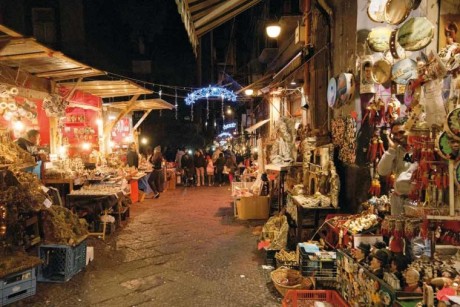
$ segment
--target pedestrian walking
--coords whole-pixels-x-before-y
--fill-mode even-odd
[[[148,179],[149,186],[150,186],[154,194],[153,197],[155,198],[159,198],[160,196],[160,191],[162,191],[162,166],[163,158],[161,152],[161,148],[162,147],[158,146],[154,148],[154,153],[152,156],[149,162],[153,165],[153,169]]]
[[[209,186],[213,186],[214,184],[214,174],[215,170],[213,161],[212,160],[211,156],[208,155],[206,159],[207,159],[206,171],[208,180],[208,184]]]
[[[205,185],[204,174],[206,163],[204,156],[201,150],[197,149],[195,153],[194,159],[194,163],[196,171],[197,182],[197,186]]]
[[[195,168],[193,159],[190,155],[188,151],[185,151],[185,153],[182,157],[181,162],[182,169],[183,167],[184,178],[183,182],[185,187],[193,185],[193,177],[195,172]]]
[[[230,156],[226,159],[225,166],[227,169],[229,181],[230,185],[233,181],[233,180],[237,166],[232,156]]]
[[[225,164],[225,160],[224,155],[223,153],[220,153],[218,158],[216,161],[216,180],[219,186],[221,186],[223,183],[223,172]]]

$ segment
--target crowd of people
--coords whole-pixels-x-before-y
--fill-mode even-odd
[[[248,156],[245,160],[241,157],[238,165],[237,161],[237,157],[230,149],[226,149],[219,147],[213,152],[207,152],[201,149],[197,149],[193,150],[182,147],[177,150],[174,161],[168,162],[175,162],[176,171],[181,174],[181,182],[184,187],[219,186],[232,183],[238,175],[243,174],[244,170],[251,166],[251,160]],[[132,143],[128,148],[126,159],[127,166],[138,168],[143,159],[147,161],[151,164],[153,169],[148,179],[148,189],[154,192],[145,197],[158,198],[163,190],[163,182],[164,180],[162,170],[163,164],[167,159],[163,156],[162,151],[160,146],[155,147],[154,151],[148,150],[139,157],[139,155],[136,150],[136,144]]]

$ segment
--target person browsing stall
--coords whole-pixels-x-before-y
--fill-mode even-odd
[[[38,151],[37,147],[40,141],[40,133],[38,130],[32,129],[28,131],[27,132],[25,136],[26,137],[21,137],[16,140],[16,144],[24,150],[28,152],[34,157],[36,161],[40,161],[45,160],[45,156],[43,154],[39,154]]]
[[[148,179],[149,186],[150,186],[154,194],[153,197],[155,198],[159,198],[160,196],[160,192],[162,189],[162,181],[161,183],[162,176],[162,165],[163,159],[160,146],[156,146],[154,150],[154,154],[152,156],[149,162],[153,165],[153,169]]]
[[[404,213],[404,205],[408,199],[407,197],[411,190],[411,179],[413,172],[418,168],[418,162],[413,162],[409,152],[409,148],[407,139],[408,135],[404,125],[406,120],[405,118],[399,118],[391,124],[391,133],[388,139],[388,149],[386,150],[378,164],[377,169],[378,173],[382,176],[387,176],[393,173],[395,177],[395,181],[393,191],[390,196],[391,212],[392,215],[399,215]]]
[[[137,169],[139,165],[139,156],[136,150],[136,146],[135,142],[133,142],[129,145],[127,155],[127,165],[130,167],[134,167]]]

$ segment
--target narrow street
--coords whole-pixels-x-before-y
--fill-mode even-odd
[[[222,187],[201,187],[187,188],[179,187],[161,194],[160,199],[147,199],[143,202],[133,204],[131,208],[131,216],[122,229],[117,229],[115,235],[109,235],[105,242],[100,239],[88,238],[88,246],[94,246],[95,258],[84,271],[73,277],[69,282],[60,284],[44,283],[37,283],[37,294],[12,306],[32,305],[37,306],[201,306],[280,306],[280,302],[271,284],[267,284],[270,280],[268,271],[262,269],[261,264],[264,264],[264,255],[256,249],[257,237],[252,234],[252,226],[263,224],[263,221],[246,222],[234,220],[229,185]]]

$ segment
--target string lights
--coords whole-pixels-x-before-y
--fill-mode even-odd
[[[178,117],[178,104],[177,97],[178,99],[177,94],[177,89],[175,89],[175,118],[177,121]]]

